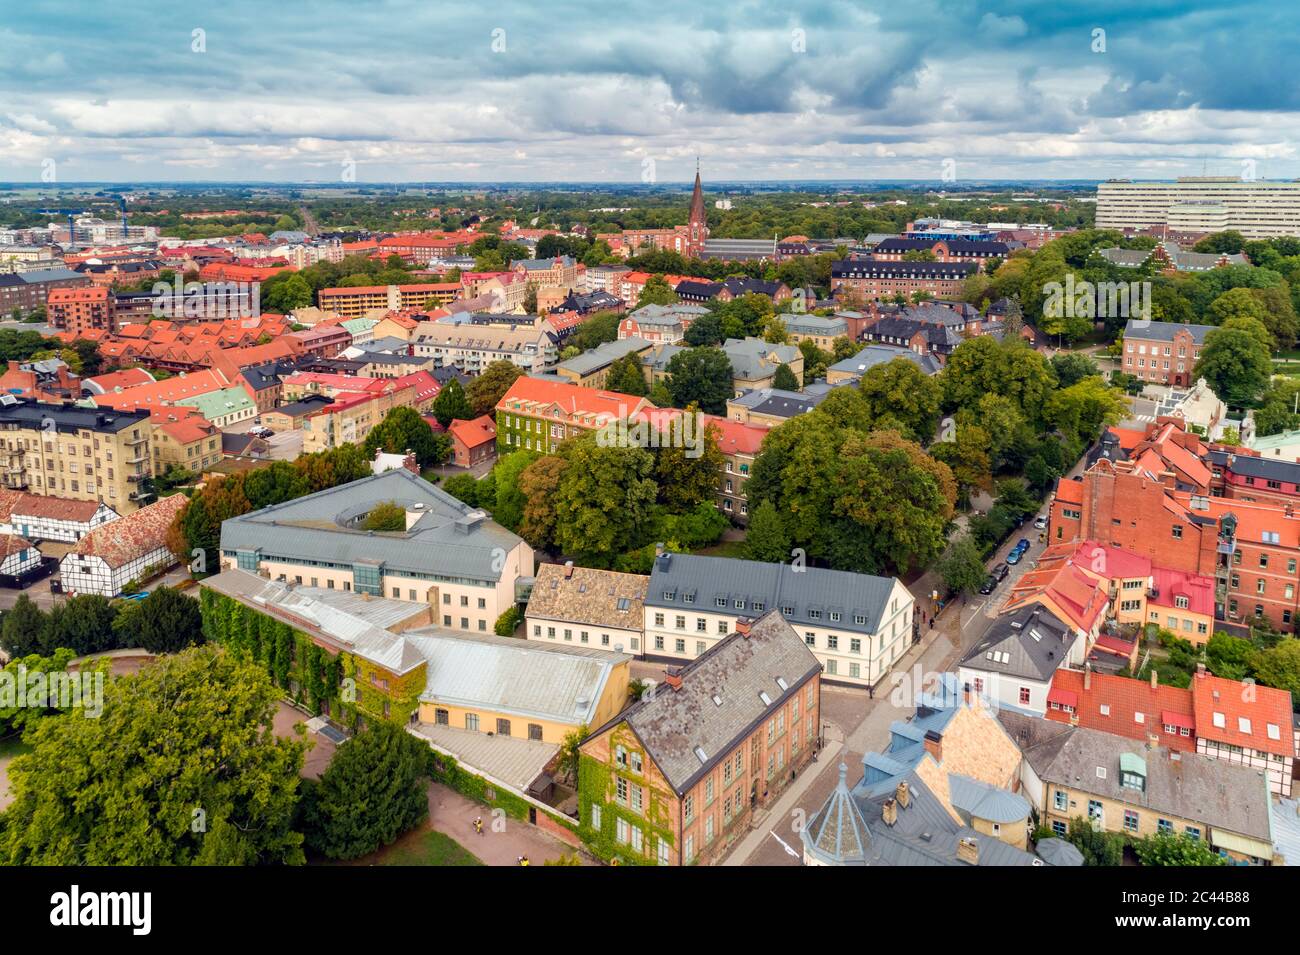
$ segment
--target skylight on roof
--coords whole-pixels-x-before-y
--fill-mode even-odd
[[[782,691],[788,690],[788,685],[783,677],[776,677],[776,682]]]
[[[694,749],[694,753],[698,759],[702,764],[706,764],[708,758],[704,749],[697,745]]]
[[[758,695],[765,706],[770,706],[772,701],[769,695],[764,691],[760,691]]]

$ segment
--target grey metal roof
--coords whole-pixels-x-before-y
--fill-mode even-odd
[[[1082,853],[1071,843],[1065,840],[1057,838],[1049,838],[1038,841],[1035,846],[1036,854],[1048,865],[1060,867],[1067,866],[1080,866],[1084,864]]]
[[[729,400],[754,413],[787,418],[810,411],[820,403],[826,394],[815,394],[795,392],[772,388],[750,389],[738,397]]]
[[[675,690],[662,683],[655,693],[639,700],[608,725],[625,720],[645,746],[646,750],[677,793],[684,793],[754,729],[775,712],[813,676],[821,670],[819,661],[779,613],[769,612],[751,623],[748,635],[733,633],[687,664],[680,672],[681,686]]]
[[[466,634],[435,627],[408,630],[400,635],[428,662],[426,685],[420,697],[425,701],[484,708],[526,717],[569,724],[592,723],[613,668],[632,659],[628,655],[579,647],[559,646],[486,634]]]
[[[757,338],[726,339],[721,348],[727,356],[732,368],[734,377],[744,380],[755,380],[774,372],[780,364],[788,364],[802,357],[802,354],[796,346],[773,344]]]
[[[591,350],[559,363],[557,369],[581,375],[586,375],[607,367],[617,360],[629,354],[646,350],[652,347],[651,342],[638,337],[630,337],[602,344]]]
[[[1210,450],[1209,455],[1211,462],[1225,468],[1235,474],[1251,477],[1300,484],[1300,462],[1242,454],[1234,454],[1218,450]]]
[[[1046,682],[1050,681],[1054,672],[1063,664],[1076,637],[1071,628],[1040,603],[1033,602],[1011,614],[998,617],[980,641],[966,653],[959,665],[971,669]]]
[[[835,337],[848,334],[848,326],[845,318],[810,315],[787,314],[780,317],[787,331],[796,334],[830,336]]]
[[[954,773],[949,773],[948,778],[950,803],[966,818],[978,819],[1001,824],[1011,824],[1029,819],[1031,807],[1023,796],[997,788],[981,781]]]
[[[1139,741],[1096,730],[1014,714],[1002,710],[998,716],[1022,750],[1024,757],[1045,784],[1059,783],[1132,806],[1203,822],[1209,826],[1272,843],[1269,785],[1266,772],[1191,753],[1148,747]],[[1137,755],[1145,762],[1146,782],[1144,791],[1121,786],[1120,759],[1126,754]],[[1051,729],[1035,728],[1035,723],[1050,723]]]
[[[962,839],[974,839],[978,845],[978,866],[1035,865],[1037,859],[1034,855],[957,822],[937,796],[929,789],[916,772],[910,772],[906,779],[909,791],[909,804],[906,808],[896,805],[897,816],[892,826],[883,821],[884,802],[894,797],[894,791],[867,799],[855,793],[854,798],[868,826],[870,835],[869,849],[863,864],[891,866],[951,866],[968,864],[957,857],[957,846]]]
[[[66,268],[55,268],[30,271],[19,273],[19,279],[28,284],[36,284],[48,282],[65,281],[84,279],[86,277],[79,272]]]
[[[826,865],[864,864],[870,841],[869,829],[847,786],[847,765],[842,762],[839,767],[839,781],[831,797],[801,831],[801,838],[806,852]]]
[[[221,536],[221,550],[259,551],[295,562],[306,559],[347,565],[365,561],[381,563],[386,570],[409,571],[492,582],[501,579],[497,552],[509,554],[522,540],[474,509],[404,469],[396,469],[223,521]],[[375,533],[345,528],[339,522],[366,512],[374,503],[391,500],[426,513],[403,533]]]
[[[21,427],[33,429],[46,429],[52,421],[56,431],[63,433],[73,433],[82,430],[113,434],[149,421],[149,411],[122,411],[77,405],[67,406],[60,404],[19,399],[16,403],[0,405],[0,423],[14,423]]]
[[[677,303],[669,305],[650,304],[637,309],[630,313],[629,317],[634,319],[640,324],[655,326],[669,326],[680,323],[684,319],[692,321],[702,315],[710,314],[710,310],[706,306],[689,303]]]
[[[881,344],[871,344],[852,357],[833,364],[828,370],[849,374],[861,377],[873,368],[899,358],[907,359],[918,365],[926,375],[936,375],[941,368],[938,362],[932,355],[919,355],[910,349],[900,346]]]
[[[655,559],[645,603],[646,607],[717,612],[717,599],[726,600],[725,612],[751,615],[778,610],[793,624],[826,627],[867,634],[875,633],[884,617],[896,579],[813,567],[798,568],[782,563],[768,563],[729,558],[666,553]],[[838,622],[831,619],[832,612],[840,615]]]
[[[1175,335],[1182,329],[1190,332],[1195,343],[1202,344],[1207,333],[1214,330],[1215,326],[1129,319],[1126,324],[1124,335],[1125,340],[1144,340],[1173,341]]]

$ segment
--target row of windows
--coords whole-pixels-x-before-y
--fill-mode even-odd
[[[496,722],[495,734],[499,736],[510,737],[512,733],[512,725],[510,719],[498,718]],[[480,716],[476,713],[465,713],[464,718],[464,729],[472,731],[480,731]],[[529,723],[526,729],[526,738],[530,740],[539,741],[543,740],[543,730],[541,724]],[[448,710],[443,708],[436,708],[435,713],[435,725],[449,726],[450,714]],[[386,681],[379,681],[384,684],[381,688],[386,689]]]

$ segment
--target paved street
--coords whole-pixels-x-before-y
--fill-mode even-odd
[[[823,722],[827,744],[816,762],[793,783],[756,829],[739,842],[724,865],[800,865],[802,852],[799,832],[806,820],[818,811],[837,783],[840,762],[847,764],[850,787],[862,778],[862,755],[882,750],[888,743],[890,724],[908,719],[914,712],[918,691],[934,690],[936,676],[954,669],[961,656],[985,635],[1014,582],[1031,567],[1047,545],[1040,543],[1030,517],[989,560],[989,567],[1003,561],[1020,536],[1031,540],[1029,551],[990,595],[957,600],[944,608],[932,625],[925,628],[921,642],[911,647],[871,698],[860,690],[826,685],[823,689]],[[909,585],[920,606],[928,607],[935,582],[928,573]]]

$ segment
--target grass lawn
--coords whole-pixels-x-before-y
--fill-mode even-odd
[[[409,834],[374,856],[374,864],[385,866],[481,866],[485,864],[452,838],[436,830],[431,829]]]
[[[697,555],[745,559],[746,555],[746,545],[744,540],[738,541],[721,541],[716,544],[701,548],[693,552]]]

